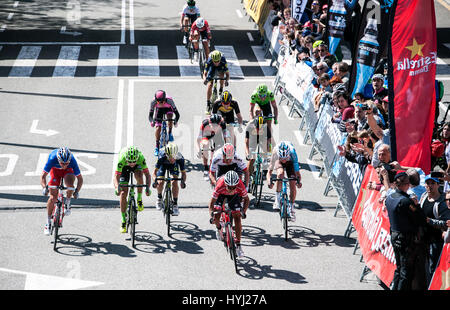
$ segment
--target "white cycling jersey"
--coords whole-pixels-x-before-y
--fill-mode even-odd
[[[210,169],[211,172],[215,173],[222,170],[225,166],[233,166],[237,168],[239,172],[241,172],[246,171],[247,167],[247,166],[244,160],[241,156],[236,153],[235,154],[230,164],[228,164],[224,163],[223,153],[222,152],[222,147],[214,152],[211,164]]]

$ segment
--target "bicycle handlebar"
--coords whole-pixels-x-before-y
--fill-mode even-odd
[[[294,177],[290,177],[288,178],[280,178],[282,179],[276,178],[270,178],[270,179],[272,185],[274,181],[278,181],[287,182],[292,180],[296,180],[297,182],[298,183],[299,183],[299,179],[297,177],[293,178]]]
[[[132,188],[147,187],[149,187],[145,184],[140,185],[134,184],[125,184],[123,185],[119,185],[119,188],[125,187]]]

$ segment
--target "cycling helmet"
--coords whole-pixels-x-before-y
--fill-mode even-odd
[[[235,150],[233,144],[229,143],[227,143],[223,146],[222,150],[223,158],[226,159],[233,159],[235,154]]]
[[[165,154],[169,157],[174,158],[178,152],[178,146],[174,143],[170,143],[166,145],[165,150]]]
[[[220,51],[216,50],[215,50],[210,53],[210,56],[214,63],[215,62],[219,62],[221,59],[222,55]]]
[[[203,28],[205,25],[205,21],[203,17],[198,17],[196,20],[196,24],[198,28]]]
[[[280,143],[278,147],[278,154],[279,158],[288,158],[290,156],[291,152],[291,148],[288,143],[287,143],[284,141]]]
[[[220,124],[219,123],[221,122],[222,118],[219,114],[212,114],[210,117],[210,123]]]
[[[71,158],[71,151],[66,147],[60,147],[57,152],[57,157],[58,161],[63,162],[61,163],[66,163],[70,162]]]
[[[254,119],[254,124],[256,128],[261,129],[264,123],[264,118],[261,116],[259,116]]]
[[[127,150],[125,157],[127,162],[132,163],[133,163],[137,162],[139,154],[139,152],[137,148],[133,146],[130,146]]]
[[[224,181],[227,186],[236,186],[239,182],[239,175],[233,170],[231,170],[227,172],[224,177]]]
[[[159,102],[164,102],[166,99],[166,92],[162,90],[158,90],[155,94],[155,100]]]
[[[268,89],[266,85],[264,84],[262,84],[257,87],[257,92],[260,97],[265,97],[267,94],[268,93]]]
[[[222,102],[226,103],[230,103],[232,99],[232,96],[230,92],[229,91],[225,91],[222,93],[221,100]]]
[[[195,6],[196,2],[193,0],[187,0],[187,4],[190,8],[191,7]]]

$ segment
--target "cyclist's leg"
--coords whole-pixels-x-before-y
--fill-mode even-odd
[[[163,206],[163,205],[162,198],[163,200],[162,194],[164,186],[164,181],[159,179],[161,179],[164,178],[166,170],[165,166],[163,164],[158,170],[156,173],[156,178],[155,182],[157,185],[157,197],[156,208],[159,210],[161,210]]]
[[[208,59],[209,53],[210,53],[209,48],[209,41],[207,31],[205,30],[200,33],[200,38],[201,38],[205,53],[205,59]],[[204,40],[206,41],[203,41]]]
[[[172,133],[173,123],[174,122],[170,121],[168,123],[168,128],[169,140],[172,141],[173,141],[173,137]],[[171,112],[167,112],[167,119],[172,120],[173,118],[173,114],[175,113]]]
[[[242,199],[243,198],[238,195],[234,195],[231,199],[228,200],[228,204],[230,208],[232,211],[233,220],[235,225],[234,226],[235,230],[236,242],[238,244],[240,244],[242,229],[241,219]]]
[[[161,132],[162,128],[162,124],[160,122],[156,122],[155,124],[156,128],[155,133],[155,138],[156,148],[159,148]]]
[[[222,80],[220,80],[219,94],[220,93],[224,92],[223,91],[224,83],[226,81]],[[218,76],[222,79],[225,77],[225,73],[222,71],[221,70],[218,74]]]
[[[278,207],[281,207],[282,183],[282,181],[277,181],[276,184],[276,199]],[[277,179],[282,179],[284,176],[284,168],[280,163],[276,169]]]
[[[199,45],[198,40],[199,42],[200,34],[199,35],[198,31],[194,31],[192,35],[192,40],[191,40],[193,44],[194,50],[196,52],[198,51]]]
[[[49,174],[49,183],[48,181],[49,191],[49,197],[47,201],[47,208],[48,224],[50,224],[51,217],[54,209],[54,206],[57,201],[59,190],[55,188],[50,188],[52,186],[59,186],[61,181],[61,179],[63,176],[63,171],[60,169],[56,169],[52,168]]]
[[[227,196],[223,195],[219,195],[218,199],[216,201],[214,206],[214,210],[217,211],[222,210],[222,208],[225,198],[227,198]],[[220,218],[220,212],[214,216],[214,222],[216,226],[216,227],[219,231],[221,229]]]
[[[172,183],[172,196],[174,204],[173,207],[173,215],[175,216],[179,215],[178,203],[178,199],[179,189],[178,182],[177,180],[173,180]],[[171,174],[173,178],[177,178],[179,177],[179,173],[177,169],[177,171],[172,170],[171,173]]]
[[[122,223],[125,223],[126,221],[127,200],[128,192],[128,188],[126,187],[122,187],[124,188],[121,188],[119,199],[120,199],[120,209],[122,217]],[[129,166],[125,166],[122,170],[119,180],[119,185],[126,185],[129,183],[130,177],[130,173],[131,169]]]

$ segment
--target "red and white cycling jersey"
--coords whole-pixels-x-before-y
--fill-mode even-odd
[[[237,171],[234,169],[232,169],[239,173],[241,173],[247,170],[247,166],[245,162],[241,156],[236,153],[235,153],[234,157],[231,162],[231,163],[226,164],[225,162],[224,164],[224,159],[222,149],[222,147],[214,152],[210,168],[210,171],[214,173],[219,172],[219,175],[222,175],[221,171],[223,171],[224,166],[232,166],[237,168]],[[228,170],[230,169],[226,169],[224,170]]]
[[[218,199],[220,195],[224,195],[229,196],[238,195],[243,198],[247,197],[248,195],[247,191],[244,184],[241,179],[234,190],[230,191],[227,188],[224,180],[224,176],[223,176],[219,178],[217,182],[212,196],[214,199]]]
[[[207,31],[205,32],[210,33],[211,31],[208,23],[205,19],[204,23],[204,27],[202,28],[200,28],[198,27],[196,22],[193,23],[191,27],[191,32],[190,30],[191,36],[195,31],[202,32]]]

